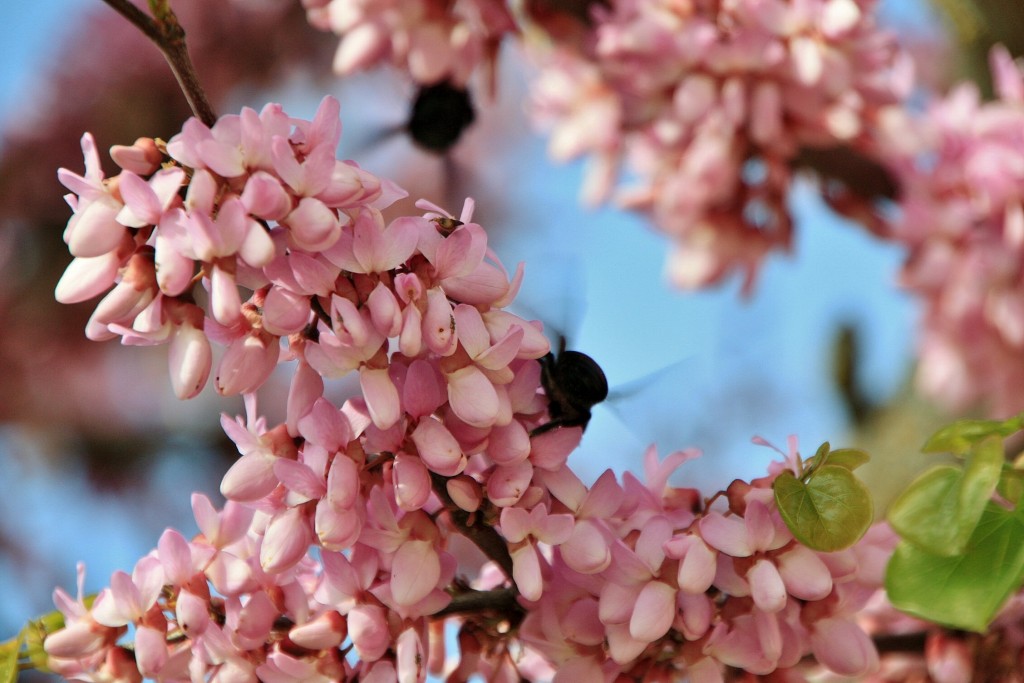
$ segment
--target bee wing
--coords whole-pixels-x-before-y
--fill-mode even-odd
[[[710,370],[701,364],[696,357],[689,357],[675,362],[647,375],[615,387],[604,404],[628,430],[643,443],[656,443],[661,453],[693,446],[707,447],[708,438],[712,436],[709,432],[708,417],[701,408],[706,401],[708,388],[711,383]]]
[[[525,274],[519,295],[511,308],[516,314],[530,320],[540,320],[544,325],[544,331],[552,345],[556,352],[564,339],[567,348],[574,349],[573,340],[580,328],[586,311],[585,280],[585,269],[582,261],[576,254],[548,252],[534,257],[527,257]]]

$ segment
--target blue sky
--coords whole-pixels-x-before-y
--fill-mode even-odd
[[[606,408],[598,408],[581,450],[571,461],[588,480],[605,468],[637,468],[644,448],[651,440],[705,448],[706,458],[686,465],[687,481],[707,488],[726,485],[732,477],[760,475],[772,454],[748,442],[756,434],[783,446],[787,435],[797,433],[806,452],[824,440],[842,444],[844,428],[840,404],[828,375],[831,339],[839,322],[853,322],[865,335],[864,379],[879,398],[894,392],[907,377],[916,310],[893,285],[902,254],[825,210],[806,185],[798,188],[791,203],[800,223],[793,255],[769,258],[753,299],[742,301],[734,284],[696,295],[669,290],[661,274],[665,242],[635,217],[607,209],[587,213],[576,204],[580,166],[555,166],[545,160],[543,140],[526,140],[502,160],[507,176],[493,181],[508,185],[511,222],[549,226],[524,240],[499,239],[498,252],[507,266],[527,260],[525,295],[533,308],[544,308],[551,294],[547,285],[565,274],[543,270],[572,253],[583,269],[566,268],[587,306],[573,340],[575,347],[593,356],[604,368],[613,388],[656,372],[668,379],[652,385],[628,428]],[[113,568],[126,568],[155,544],[162,522],[149,537],[133,525],[132,506],[139,503],[95,498],[73,473],[59,473],[63,481],[25,459],[3,474],[29,483],[11,494],[5,505],[26,520],[23,531],[42,540],[41,554],[70,589],[76,559],[88,560],[92,586],[102,585]],[[30,89],[31,74],[50,59],[45,50],[74,26],[75,12],[100,0],[49,0],[35,3],[5,2],[0,7],[0,40],[5,46],[5,59],[0,62],[0,125]],[[309,115],[321,96],[299,83],[270,95],[295,115]],[[49,606],[48,593],[25,595],[1,603],[6,614],[24,616]],[[201,475],[174,458],[157,481],[168,491]],[[342,109],[347,132],[354,137],[373,127],[364,108]],[[188,525],[187,495],[180,494],[165,524]],[[909,24],[919,20],[907,3],[887,3]],[[18,435],[0,430],[0,451],[11,448]],[[259,106],[259,94],[246,92],[238,101]],[[94,533],[105,540],[100,544],[84,542]],[[10,594],[12,586],[0,582],[0,593]],[[371,153],[365,163],[373,171],[375,159]],[[158,495],[151,487],[143,496]]]

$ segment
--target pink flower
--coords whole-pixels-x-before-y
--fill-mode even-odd
[[[501,510],[501,529],[506,539],[512,544],[513,577],[520,593],[528,600],[537,601],[543,593],[542,560],[536,546],[537,542],[553,546],[564,542],[571,533],[573,525],[572,516],[563,514],[549,514],[543,506],[538,506],[529,511],[520,508],[506,507]]]

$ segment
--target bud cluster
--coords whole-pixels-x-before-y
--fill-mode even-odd
[[[576,47],[557,42],[546,54],[534,86],[533,107],[536,118],[552,129],[550,152],[558,160],[589,154],[592,167],[583,193],[591,200],[602,200],[614,186],[624,157],[628,160],[634,185],[619,192],[623,204],[649,212],[657,226],[672,238],[676,247],[669,258],[669,273],[680,287],[712,285],[733,272],[741,273],[749,288],[762,260],[769,251],[790,246],[792,227],[786,200],[793,177],[791,168],[802,149],[844,146],[866,153],[872,149],[871,128],[881,106],[904,100],[912,82],[909,59],[877,25],[874,0],[745,0],[704,3],[633,0],[594,5],[593,26]]]
[[[924,302],[918,383],[927,395],[954,410],[985,402],[991,414],[1005,416],[1024,409],[1020,388],[1024,378],[1024,213],[1021,200],[1024,190],[1024,72],[1003,47],[997,45],[989,56],[998,99],[984,103],[975,84],[962,84],[918,114],[895,108],[887,110],[881,128],[887,160],[904,189],[899,216],[893,227],[893,237],[909,249],[901,283]]]
[[[876,650],[853,616],[877,589],[892,540],[880,529],[855,548],[833,553],[814,552],[793,539],[776,506],[769,477],[702,499],[697,491],[668,485],[669,475],[695,451],[645,456],[646,481],[607,472],[589,489],[570,471],[566,460],[581,438],[581,427],[552,427],[538,360],[550,351],[540,327],[502,310],[514,298],[523,270],[510,277],[492,253],[468,203],[459,220],[422,201],[426,214],[384,220],[382,212],[402,191],[334,155],[340,133],[337,102],[327,97],[311,123],[290,118],[276,105],[220,119],[211,129],[192,119],[167,145],[145,140],[112,151],[123,172],[105,180],[92,139],[85,136],[86,176],[60,171],[74,210],[65,236],[75,258],[56,290],[61,301],[80,301],[107,291],[86,328],[90,338],[169,346],[172,384],[183,399],[200,391],[211,368],[210,337],[228,346],[215,371],[218,392],[245,395],[246,416],[221,420],[241,455],[220,484],[227,503],[220,512],[201,494],[191,499],[200,534],[190,540],[170,529],[130,575],[119,571],[91,605],[58,589],[54,598],[66,624],[44,641],[54,671],[81,680],[335,681],[423,680],[428,672],[461,682],[480,672],[492,680],[640,677],[651,680],[719,681],[730,666],[756,674],[803,666],[808,653],[840,675],[861,675],[877,666]],[[258,413],[255,392],[282,361],[294,362],[285,422],[271,427]],[[362,395],[334,404],[323,381],[357,371]],[[446,657],[444,623],[459,625],[459,653]],[[136,640],[130,650],[119,641],[130,626]]]

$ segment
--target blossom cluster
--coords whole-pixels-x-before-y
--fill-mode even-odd
[[[991,52],[991,64],[998,99],[983,103],[975,84],[962,84],[919,114],[893,108],[880,120],[886,160],[904,188],[899,215],[892,227],[892,237],[909,248],[901,279],[901,284],[924,302],[918,383],[926,394],[954,410],[984,402],[993,414],[1007,415],[1024,409],[1020,388],[1024,379],[1024,215],[1021,199],[1024,194],[1024,73],[1004,48],[998,47]]]
[[[319,29],[334,32],[342,37],[334,59],[334,70],[340,74],[348,74],[386,62],[402,68],[420,85],[431,85],[444,81],[462,89],[479,66],[493,72],[498,48],[503,37],[517,29],[506,0],[471,0],[456,2],[433,0],[303,0],[311,24]]]
[[[801,149],[844,147],[866,154],[873,148],[871,129],[881,107],[904,99],[913,79],[910,60],[875,22],[875,0],[740,0],[702,3],[655,0],[619,0],[592,8],[593,26],[579,46],[556,43],[541,53],[541,71],[533,87],[533,111],[538,121],[552,130],[550,153],[558,160],[589,154],[590,168],[584,191],[589,200],[601,200],[615,187],[624,158],[629,164],[629,183],[617,195],[622,204],[648,212],[656,226],[671,238],[675,247],[668,261],[669,275],[679,287],[709,286],[734,272],[742,275],[748,290],[766,253],[790,245],[792,226],[786,202],[794,162]]]
[[[893,538],[881,527],[853,548],[833,553],[814,552],[794,539],[776,507],[770,476],[748,484],[738,481],[711,498],[668,484],[669,475],[695,451],[645,456],[646,481],[607,472],[587,488],[566,462],[582,435],[581,427],[554,424],[542,372],[550,347],[539,326],[502,310],[515,296],[523,268],[509,279],[467,206],[459,220],[424,202],[425,215],[384,220],[382,211],[401,190],[334,156],[340,133],[337,102],[326,97],[312,122],[291,119],[277,105],[222,118],[211,128],[191,119],[166,145],[148,139],[111,151],[123,171],[104,179],[91,137],[83,138],[87,173],[60,172],[74,213],[65,236],[75,259],[56,289],[62,301],[82,301],[108,290],[86,327],[90,338],[169,346],[172,384],[181,398],[196,395],[212,369],[210,337],[228,346],[215,372],[219,392],[245,395],[246,416],[220,420],[241,455],[222,480],[223,510],[198,493],[191,501],[200,533],[190,540],[170,529],[130,573],[117,572],[91,604],[58,590],[54,597],[66,623],[44,643],[51,669],[74,680],[249,681],[424,680],[428,672],[461,682],[480,672],[490,680],[644,677],[648,680],[722,681],[728,666],[758,674],[804,666],[807,654],[842,676],[874,670],[879,656],[855,614],[877,590]],[[295,363],[284,422],[271,426],[258,413],[255,392],[284,360]],[[358,372],[361,394],[336,405],[324,381]],[[447,656],[444,624],[458,627],[459,653]],[[801,471],[793,446],[788,466]],[[131,627],[133,647],[120,641]]]

